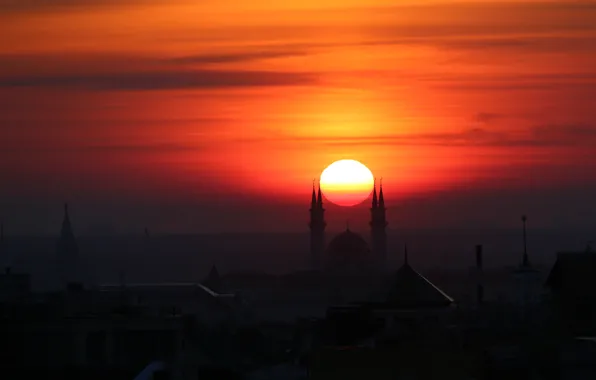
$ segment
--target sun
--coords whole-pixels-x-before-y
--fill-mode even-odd
[[[320,177],[320,187],[323,194],[330,202],[340,206],[353,206],[361,203],[368,198],[374,187],[374,180],[372,172],[363,164],[355,160],[346,159],[335,162],[328,166],[322,173]]]

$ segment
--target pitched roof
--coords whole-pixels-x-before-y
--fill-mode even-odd
[[[203,280],[202,284],[215,292],[222,292],[223,288],[222,283],[222,281],[218,271],[215,265],[211,268],[211,269],[208,275],[204,281]]]
[[[423,308],[446,307],[454,303],[454,300],[439,288],[411,267],[407,261],[406,261],[393,277],[392,283],[386,299],[386,305],[395,308]]]
[[[577,294],[595,293],[592,286],[585,286],[593,283],[592,279],[596,277],[596,253],[590,252],[562,252],[557,254],[557,259],[553,267],[550,272],[545,285],[553,290],[563,290]]]

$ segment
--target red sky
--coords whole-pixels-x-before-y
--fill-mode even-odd
[[[594,200],[596,156],[596,1],[404,1],[289,1],[283,6],[267,1],[223,0],[56,0],[0,0],[1,45],[0,49],[0,218],[17,230],[51,230],[60,217],[61,203],[69,199],[84,228],[97,224],[142,230],[144,223],[166,230],[306,229],[301,207],[308,207],[311,181],[332,161],[346,157],[362,161],[383,181],[393,217],[398,225],[457,225],[469,220],[482,220],[486,226],[516,224],[523,207],[537,214],[536,224],[551,226],[589,226],[596,222]],[[483,207],[498,210],[491,218],[476,207],[465,207],[471,196]],[[420,199],[428,200],[420,210],[406,206]]]

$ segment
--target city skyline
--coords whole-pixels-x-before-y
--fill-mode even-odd
[[[116,230],[221,231],[305,231],[311,182],[331,161],[346,158],[362,161],[378,177],[383,177],[391,224],[400,226],[449,228],[470,225],[484,228],[517,227],[520,214],[527,213],[532,227],[588,229],[596,223],[593,196],[596,184],[592,176],[596,160],[591,152],[596,141],[595,110],[596,58],[591,54],[596,42],[596,5],[593,1],[514,2],[454,1],[405,2],[398,7],[387,1],[309,2],[272,6],[266,2],[107,1],[61,1],[0,2],[0,20],[11,37],[0,42],[0,216],[9,232],[53,233],[60,220],[62,203],[69,202],[78,227],[86,232],[101,224]],[[359,209],[338,211],[336,225],[365,214],[368,200]]]

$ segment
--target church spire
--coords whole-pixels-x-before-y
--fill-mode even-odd
[[[408,255],[407,244],[405,244],[404,247],[404,266],[405,266],[409,265],[408,260]]]
[[[65,287],[72,283],[78,283],[81,275],[79,268],[78,246],[72,230],[68,209],[68,206],[65,202],[64,209],[64,217],[61,232],[57,244],[57,252],[58,266],[60,273],[62,284]]]
[[[376,209],[378,205],[377,193],[376,188],[376,178],[375,178],[373,186],[373,192],[372,205],[372,209]]]
[[[68,203],[64,203],[64,215],[61,232],[62,237],[67,238],[68,238],[74,235],[73,234],[68,210]]]

